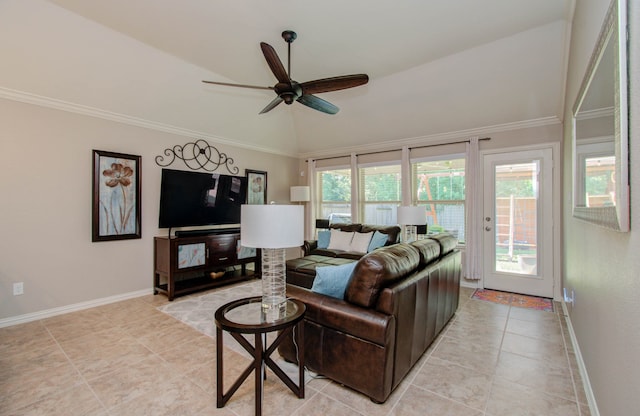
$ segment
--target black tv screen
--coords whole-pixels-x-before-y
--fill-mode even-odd
[[[209,173],[162,169],[159,217],[159,228],[166,228],[193,226],[229,224],[240,224],[241,205],[246,202],[247,190],[247,178],[243,177]]]

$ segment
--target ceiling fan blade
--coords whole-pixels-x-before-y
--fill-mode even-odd
[[[262,51],[269,66],[278,81],[282,83],[289,83],[290,79],[282,63],[277,54],[272,46],[266,43],[262,42],[260,44]]]
[[[271,110],[281,103],[282,101],[283,103],[283,99],[278,96],[267,105],[266,107],[261,110],[259,114],[263,114]]]
[[[273,90],[275,88],[271,87],[266,87],[249,85],[220,82],[211,81],[203,80],[203,83],[219,85],[237,87],[255,89]]]
[[[305,82],[300,84],[304,95],[311,94],[334,91],[344,89],[350,88],[366,84],[369,79],[367,74],[356,74],[354,75],[349,75],[327,78]]]
[[[329,114],[335,114],[339,111],[338,107],[316,96],[308,94],[304,94],[298,98],[297,101],[304,105],[319,111]]]

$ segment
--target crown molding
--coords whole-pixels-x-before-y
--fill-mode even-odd
[[[488,135],[493,133],[560,124],[560,119],[555,116],[457,131],[388,141],[372,144],[349,146],[316,152],[294,153],[279,151],[269,148],[244,144],[214,135],[108,111],[26,92],[0,87],[0,98],[21,102],[102,119],[196,139],[202,139],[215,143],[282,156],[304,159],[322,157],[329,157],[361,152],[382,151],[429,144],[441,144],[471,137]]]
[[[539,127],[561,124],[561,120],[555,116],[541,118],[502,124],[436,134],[402,139],[387,141],[374,144],[367,144],[337,148],[325,151],[300,153],[299,156],[302,159],[342,156],[354,153],[384,151],[398,150],[405,146],[410,147],[434,144],[446,144],[454,141],[465,140],[472,137],[480,137],[500,132],[518,130]]]
[[[279,151],[269,148],[244,144],[224,138],[206,133],[183,128],[135,117],[96,108],[68,102],[61,100],[21,91],[0,87],[0,98],[31,104],[63,111],[116,122],[177,135],[195,139],[203,139],[210,142],[267,153],[283,156],[298,158],[298,154]]]
[[[577,115],[575,116],[576,120],[583,120],[600,118],[605,117],[611,117],[615,115],[615,109],[612,105],[612,107],[608,107],[604,108],[589,110],[579,111]]]

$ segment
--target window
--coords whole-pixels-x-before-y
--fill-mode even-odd
[[[397,208],[401,203],[401,166],[397,164],[392,165],[363,167],[359,167],[360,217],[362,223],[384,225],[393,225],[397,224],[397,217],[396,212]]]
[[[607,138],[603,139],[599,138],[583,144],[576,145],[576,178],[575,201],[576,206],[589,207],[598,207],[615,205],[615,153],[613,141]]]
[[[439,232],[444,231],[452,233],[462,244],[465,240],[465,161],[464,157],[453,159],[418,161],[412,163],[412,203],[426,206],[427,216],[428,232]]]
[[[321,171],[318,172],[319,196],[319,208],[317,212],[317,218],[329,219],[333,222],[351,222],[351,168],[340,169]]]

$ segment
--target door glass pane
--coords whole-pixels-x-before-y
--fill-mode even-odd
[[[495,271],[528,275],[537,275],[538,254],[537,233],[538,205],[539,191],[538,174],[540,166],[539,160],[528,163],[508,164],[495,165],[495,200],[494,205],[495,227]]]

